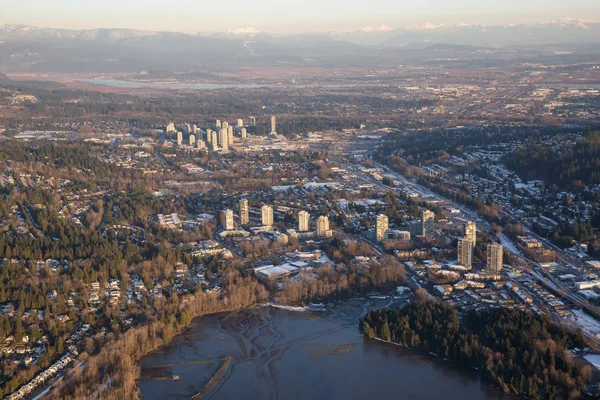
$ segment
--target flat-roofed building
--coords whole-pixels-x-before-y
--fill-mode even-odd
[[[425,209],[422,213],[421,222],[422,232],[421,232],[423,237],[427,237],[433,235],[434,231],[435,215],[432,211],[426,210]]]
[[[239,203],[240,211],[240,223],[241,225],[245,225],[249,224],[249,209],[248,200],[246,199],[241,199]]]
[[[458,264],[467,267],[472,267],[472,261],[473,249],[474,243],[466,237],[458,240],[457,249],[457,260]]]
[[[225,230],[232,230],[235,228],[234,223],[234,215],[233,210],[229,209],[228,209],[223,212],[223,225]]]
[[[272,226],[274,221],[273,218],[273,208],[269,205],[264,205],[262,206],[261,211],[261,221],[263,226]]]
[[[381,214],[377,216],[376,221],[376,240],[381,241],[385,240],[386,236],[386,232],[388,231],[389,227],[389,221],[387,215],[383,214]]]
[[[503,265],[503,246],[497,243],[490,243],[487,247],[487,268],[488,272],[499,275]]]
[[[298,231],[301,232],[305,232],[309,231],[309,226],[310,214],[303,210],[298,213]]]
[[[476,245],[476,241],[477,231],[476,223],[472,221],[467,221],[464,228],[464,237],[467,239],[472,241],[474,247]]]

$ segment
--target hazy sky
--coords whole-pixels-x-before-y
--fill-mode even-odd
[[[567,17],[600,20],[600,0],[242,0],[19,0],[0,0],[0,24],[25,24],[43,27],[80,29],[89,28],[127,28],[189,32],[214,31],[226,31],[232,29],[252,27],[258,30],[280,32],[328,31],[386,25],[391,27],[414,26],[427,22],[449,24],[467,23],[500,24],[512,24],[547,21]]]

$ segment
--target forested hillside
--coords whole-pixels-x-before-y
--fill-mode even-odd
[[[504,392],[536,399],[576,399],[585,397],[587,380],[590,375],[589,367],[582,368],[568,359],[564,350],[585,345],[580,331],[573,335],[551,322],[550,318],[538,316],[532,313],[506,309],[490,309],[469,312],[461,320],[456,311],[449,305],[430,302],[414,302],[402,309],[371,311],[362,322],[362,328],[368,338],[375,337],[408,347],[436,353],[445,358],[453,360],[465,367],[471,367],[479,369],[485,382],[498,387]]]
[[[505,158],[505,162],[508,167],[514,170],[525,180],[540,180],[563,187],[569,186],[594,185],[600,183],[600,132],[591,132],[571,148],[561,147],[557,150],[549,146],[538,145],[521,147],[510,154]]]

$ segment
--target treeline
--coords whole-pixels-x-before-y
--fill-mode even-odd
[[[327,264],[320,268],[314,273],[301,273],[298,279],[285,279],[280,291],[276,291],[277,282],[272,282],[271,289],[276,295],[279,301],[288,304],[304,304],[311,300],[324,299],[328,297],[340,295],[350,295],[356,293],[363,293],[390,285],[402,284],[406,282],[406,275],[404,267],[393,256],[385,256],[382,260],[370,262],[364,265],[351,264],[345,267],[342,263],[335,266]]]
[[[551,321],[550,317],[509,309],[489,309],[468,312],[461,320],[453,308],[446,304],[434,302],[414,302],[402,309],[371,311],[360,324],[367,338],[377,338],[404,346],[434,353],[457,362],[460,366],[479,369],[485,382],[513,395],[521,395],[533,399],[577,399],[586,397],[586,385],[591,376],[591,367],[582,367],[568,359],[566,349],[586,346],[581,331],[570,333]]]
[[[556,227],[552,236],[552,241],[557,245],[564,248],[572,245],[573,241],[584,242],[595,238],[595,230],[596,228],[600,229],[600,211],[586,221],[578,221],[572,224],[565,222],[561,223]]]
[[[223,292],[220,297],[216,294],[199,291],[194,294],[180,297],[175,294],[138,317],[144,319],[135,327],[119,335],[111,335],[108,342],[101,344],[99,353],[88,358],[85,367],[78,369],[74,376],[63,388],[54,390],[53,398],[76,400],[93,398],[102,399],[135,399],[141,396],[136,382],[140,375],[140,369],[137,363],[142,356],[164,345],[168,345],[174,337],[190,324],[194,318],[209,314],[237,310],[266,300],[268,296],[265,288],[253,279],[242,277],[234,271],[230,271],[225,277],[222,287]]]
[[[580,132],[581,128],[566,128],[562,126],[542,126],[538,127],[524,126],[495,126],[493,127],[473,127],[458,129],[445,129],[429,132],[419,131],[398,133],[391,136],[381,149],[381,153],[390,156],[393,152],[406,159],[413,165],[417,166],[442,160],[454,155],[462,156],[466,149],[473,146],[480,147],[499,145],[516,141],[529,140],[533,141],[564,133]]]
[[[575,187],[585,185],[594,185],[600,183],[600,132],[590,132],[573,146],[562,145],[558,151],[553,146],[545,145],[522,146],[505,157],[504,161],[508,167],[516,171],[523,179],[530,180],[537,179],[564,188],[570,186]]]

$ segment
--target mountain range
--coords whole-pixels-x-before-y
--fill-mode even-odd
[[[448,26],[430,23],[416,27],[400,28],[378,27],[336,32],[296,34],[278,34],[246,28],[222,32],[185,33],[144,31],[129,29],[100,29],[78,30],[41,28],[19,25],[6,25],[0,28],[0,72],[122,72],[147,70],[176,71],[192,71],[200,69],[224,69],[250,65],[269,65],[286,63],[327,66],[392,64],[454,55],[467,59],[506,59],[508,54],[524,57],[546,56],[558,50],[564,54],[575,51],[593,52],[600,51],[600,23],[584,20],[564,19],[537,24],[507,25],[461,25]]]

